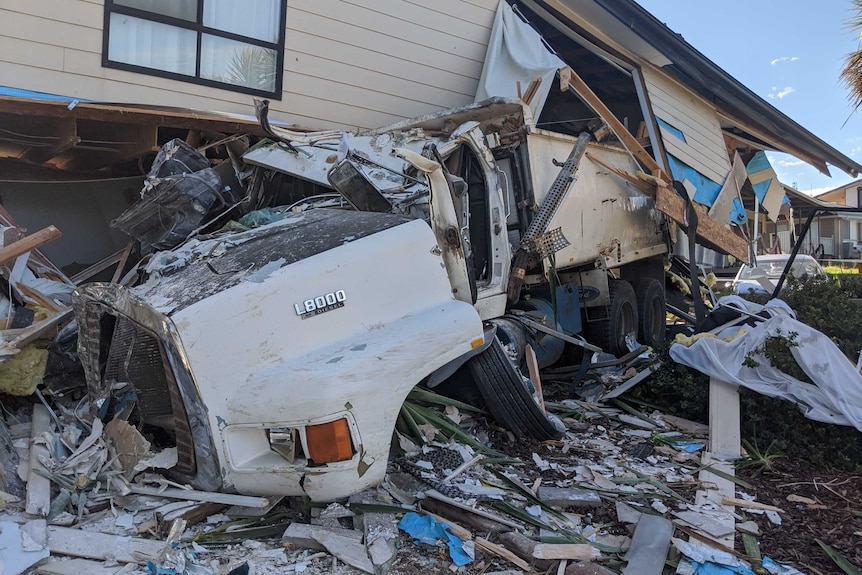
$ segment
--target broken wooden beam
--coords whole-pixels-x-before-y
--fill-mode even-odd
[[[530,565],[525,561],[510,551],[501,546],[495,544],[481,537],[477,537],[474,539],[476,548],[492,554],[508,561],[526,572],[530,571]]]
[[[709,217],[706,213],[698,212],[697,236],[720,250],[732,255],[744,263],[749,261],[749,254],[748,243],[728,226],[719,223]],[[686,215],[687,210],[685,200],[677,194],[670,187],[658,186],[656,193],[656,207],[685,229],[688,227]]]
[[[0,265],[4,265],[24,254],[42,246],[53,240],[58,238],[62,235],[59,229],[52,225],[23,238],[7,246],[0,247]]]
[[[650,172],[665,182],[671,182],[672,178],[668,176],[658,163],[626,128],[623,124],[604,103],[574,71],[567,67],[560,71],[561,89],[570,88],[599,115],[628,151]],[[744,262],[749,261],[748,244],[744,239],[734,233],[731,228],[714,221],[705,213],[698,213],[697,235],[710,244]],[[668,187],[658,186],[655,194],[657,208],[683,227],[687,226],[685,201]]]
[[[656,161],[627,129],[624,125],[580,77],[572,68],[566,67],[560,71],[561,88],[571,88],[578,96],[598,114],[629,152],[633,154],[650,172],[659,171],[665,181],[670,181]]]

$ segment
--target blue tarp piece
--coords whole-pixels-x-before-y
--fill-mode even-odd
[[[668,154],[672,178],[679,181],[689,180],[695,186],[696,190],[693,200],[708,207],[712,206],[720,193],[722,185],[713,181],[696,170],[673,156]],[[730,214],[730,221],[739,224],[745,223],[747,219],[746,213],[740,201],[736,197],[733,202],[733,208]]]
[[[412,512],[407,512],[397,526],[419,542],[435,546],[438,539],[447,542],[451,559],[456,565],[461,566],[471,563],[473,559],[464,551],[464,541],[447,531],[449,525],[436,521],[433,517]]]
[[[705,447],[705,443],[701,442],[687,441],[675,441],[670,444],[676,449],[690,453],[694,453]]]
[[[22,89],[4,86],[0,86],[0,95],[7,96],[43,100],[56,101],[71,102],[76,100],[82,102],[88,102],[88,100],[67,96],[53,94]]]
[[[766,154],[762,151],[758,151],[746,165],[746,171],[750,176],[764,170],[768,170],[775,176],[776,182],[780,184]],[[759,201],[763,203],[767,192],[773,180],[774,179],[770,178],[752,185],[755,194]],[[785,193],[781,204],[785,204],[791,202]]]

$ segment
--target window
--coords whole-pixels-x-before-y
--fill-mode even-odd
[[[103,66],[138,72],[279,99],[281,95],[284,46],[286,0],[119,0],[106,0],[103,46]]]

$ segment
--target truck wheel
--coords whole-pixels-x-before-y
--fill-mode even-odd
[[[663,342],[665,338],[666,328],[666,315],[664,289],[661,283],[653,278],[643,278],[638,282],[635,290],[639,320],[638,339],[639,343],[653,347]]]
[[[520,372],[509,358],[497,337],[485,351],[468,361],[468,367],[488,409],[497,423],[519,435],[527,435],[539,440],[557,439],[564,434],[564,426],[554,416],[547,414],[539,407]]]
[[[609,283],[609,295],[610,299],[608,317],[604,319],[588,323],[588,332],[591,340],[605,351],[618,357],[629,352],[624,338],[630,333],[638,334],[638,308],[634,290],[632,286],[627,280],[611,279]]]

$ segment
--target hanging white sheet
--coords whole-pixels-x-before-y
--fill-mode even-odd
[[[533,117],[538,118],[553,84],[557,70],[564,67],[565,63],[557,56],[549,51],[536,31],[517,16],[505,0],[501,0],[498,6],[482,72],[476,94],[476,102],[495,96],[513,98],[518,98],[518,81],[523,95],[533,78],[540,77],[542,81],[530,104]]]
[[[729,327],[717,334],[718,338],[701,338],[689,347],[676,343],[670,347],[670,356],[676,361],[726,382],[746,387],[764,395],[782,398],[796,403],[805,416],[814,420],[836,424],[853,426],[862,432],[862,377],[845,355],[826,335],[788,316],[779,314],[753,327],[748,327],[748,332],[728,343],[719,338],[737,333],[740,326]],[[742,365],[747,355],[771,337],[782,336],[789,337],[795,331],[798,345],[790,348],[793,357],[814,384],[802,382],[771,366],[769,360],[759,355],[752,356],[760,365],[753,368]],[[718,303],[745,301],[735,296],[725,296]],[[758,313],[762,307],[746,302],[750,312]]]

